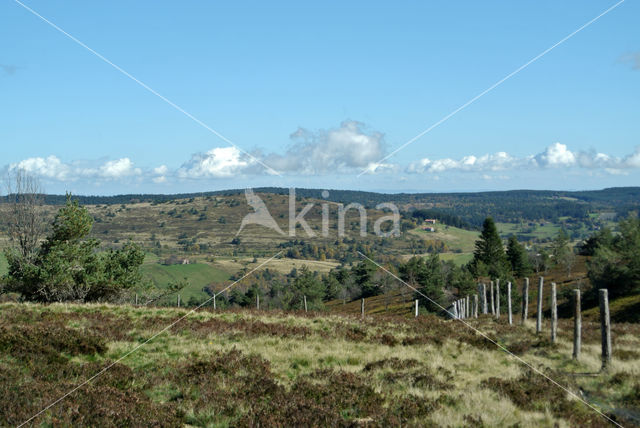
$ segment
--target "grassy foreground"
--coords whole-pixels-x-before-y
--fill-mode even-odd
[[[77,426],[431,426],[609,426],[610,422],[458,321],[447,321],[431,316],[412,319],[397,317],[359,317],[338,315],[248,311],[194,312],[31,421],[32,425]],[[0,425],[18,425],[189,312],[183,309],[100,305],[39,305],[8,303],[0,304]],[[571,358],[571,331],[569,321],[561,321],[558,345],[534,334],[532,325],[512,326],[486,318],[469,322],[624,426],[638,425],[640,418],[640,324],[613,324],[614,361],[608,373],[599,375],[599,325],[585,321],[582,359],[575,363]]]

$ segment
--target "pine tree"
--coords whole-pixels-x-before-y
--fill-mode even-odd
[[[376,266],[368,260],[364,260],[353,268],[354,279],[355,284],[361,291],[361,297],[369,297],[381,294],[381,290],[378,284],[373,281],[373,276],[376,270]]]
[[[98,252],[98,241],[88,237],[92,226],[93,220],[86,208],[82,207],[68,195],[66,205],[59,210],[52,225],[52,230],[33,258],[27,258],[14,251],[5,253],[9,264],[8,274],[3,278],[8,290],[21,294],[23,299],[32,301],[49,302],[74,301],[103,301],[117,298],[123,291],[144,285],[140,271],[144,258],[144,252],[137,244],[129,243],[121,249]]]
[[[518,241],[516,236],[512,235],[508,241],[506,256],[511,265],[511,269],[515,276],[516,277],[521,278],[528,275],[533,271],[524,247]]]
[[[486,274],[492,277],[499,277],[505,274],[509,270],[508,263],[505,253],[502,241],[500,237],[495,223],[491,217],[487,217],[484,221],[480,239],[476,241],[475,246],[474,257],[472,263],[476,276]],[[486,272],[482,272],[482,267],[486,267]]]
[[[413,257],[405,264],[400,267],[400,273],[403,280],[420,291],[416,296],[425,307],[432,312],[439,312],[443,309],[439,306],[444,306],[444,295],[443,290],[445,285],[441,262],[437,253],[435,253],[427,259],[420,257]]]

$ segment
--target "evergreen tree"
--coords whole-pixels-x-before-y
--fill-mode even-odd
[[[310,272],[306,266],[301,269],[300,274],[296,277],[291,286],[286,288],[283,298],[283,304],[285,309],[303,309],[304,301],[304,297],[306,297],[308,308],[313,309],[320,309],[323,305],[322,301],[324,296],[325,291],[324,284],[318,278],[316,273]]]
[[[511,266],[512,271],[517,278],[522,278],[528,275],[533,271],[524,246],[519,243],[516,236],[512,234],[508,241],[506,256]]]
[[[373,281],[373,276],[376,270],[376,266],[368,260],[364,260],[353,268],[354,281],[356,286],[361,290],[361,297],[369,297],[379,295],[382,291],[378,284]]]
[[[471,263],[471,267],[477,277],[485,274],[494,277],[501,277],[509,270],[508,263],[505,253],[502,241],[500,237],[495,223],[491,217],[487,217],[484,221],[480,239],[476,241],[475,246],[474,257]],[[486,268],[486,273],[481,270],[482,266]]]
[[[613,242],[614,237],[610,229],[604,226],[602,229],[596,232],[591,236],[585,240],[579,247],[579,254],[586,256],[594,256],[598,248],[605,248],[610,247]]]
[[[144,285],[139,269],[144,259],[144,253],[138,245],[129,242],[123,249],[104,252],[97,252],[98,240],[88,238],[93,220],[87,210],[67,195],[67,203],[58,212],[52,225],[52,231],[39,248],[35,257],[27,258],[15,251],[5,252],[9,266],[8,273],[4,279],[6,290],[19,293],[25,300],[45,302],[78,301],[101,301],[115,299],[125,290]]]
[[[438,254],[436,252],[427,259],[414,256],[405,264],[400,267],[400,275],[403,280],[420,291],[416,296],[424,307],[431,312],[441,312],[442,308],[437,305],[445,306],[443,289],[445,284],[441,263]]]
[[[324,287],[324,295],[323,299],[326,301],[336,299],[340,296],[343,286],[338,279],[336,273],[333,271],[328,274],[324,276],[322,280]]]
[[[636,218],[629,218],[619,223],[620,234],[614,238],[609,246],[603,246],[596,249],[594,257],[588,264],[588,276],[594,286],[590,298],[596,302],[598,288],[608,288],[611,299],[640,293],[640,220]]]

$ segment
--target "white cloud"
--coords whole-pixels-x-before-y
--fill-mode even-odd
[[[123,158],[111,161],[107,161],[106,163],[99,167],[98,174],[102,177],[110,179],[116,179],[135,175],[139,175],[143,172],[138,168],[134,168],[133,163],[129,158]]]
[[[342,173],[367,169],[371,171],[387,170],[394,166],[378,162],[384,155],[384,137],[382,133],[376,132],[366,132],[364,124],[354,121],[345,121],[337,128],[313,132],[300,128],[290,136],[295,143],[288,149],[284,155],[276,154],[271,154],[265,157],[264,162],[276,170],[283,172],[291,172],[303,175],[326,173]]]
[[[60,159],[53,155],[44,158],[42,157],[34,157],[25,159],[17,163],[9,164],[9,170],[19,170],[21,169],[31,174],[50,179],[60,180],[64,180],[69,177],[71,168],[67,164],[62,163]]]
[[[448,158],[433,160],[428,158],[424,158],[417,162],[410,164],[407,169],[408,172],[419,173],[437,173],[451,170],[466,171],[498,171],[508,169],[514,167],[516,162],[521,162],[505,152],[498,152],[494,154],[488,154],[478,157],[471,155],[465,156],[459,160]]]
[[[154,174],[159,175],[163,175],[167,174],[168,170],[168,168],[166,165],[162,165],[153,169]]]
[[[635,151],[631,154],[627,155],[622,161],[621,163],[624,167],[631,168],[640,168],[640,146],[636,147]]]
[[[592,170],[601,169],[612,174],[622,174],[624,170],[640,168],[640,147],[636,148],[634,152],[622,158],[615,157],[602,153],[580,151],[576,152],[571,151],[566,145],[559,143],[554,143],[538,154],[521,157],[514,157],[505,152],[498,152],[494,154],[486,154],[482,156],[468,155],[458,160],[449,158],[435,159],[424,158],[407,166],[406,171],[412,173],[441,173],[447,171],[462,171],[481,172],[523,169],[531,170],[553,168],[576,168]]]
[[[88,162],[80,161],[69,163],[63,162],[53,154],[45,158],[38,157],[29,158],[9,165],[9,170],[21,169],[25,171],[45,179],[60,181],[75,181],[79,179],[96,179],[111,180],[134,176],[138,176],[142,174],[141,168],[135,168],[133,162],[128,158],[123,158],[115,160],[107,161],[100,165],[94,166],[87,166]]]
[[[214,178],[231,177],[241,173],[255,161],[248,156],[243,154],[236,147],[219,147],[211,150],[205,153],[197,153],[193,155],[189,161],[184,164],[178,171],[178,175],[183,178]]]
[[[168,167],[165,165],[161,165],[153,169],[153,174],[157,176],[152,178],[152,181],[157,184],[161,184],[167,182],[167,178],[166,175],[169,171]]]
[[[545,167],[554,167],[571,166],[576,163],[576,157],[573,152],[567,149],[566,145],[557,142],[546,148],[544,152],[537,154],[534,158],[539,165]]]

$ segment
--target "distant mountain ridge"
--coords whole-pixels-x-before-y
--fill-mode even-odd
[[[392,193],[350,190],[299,188],[295,189],[297,196],[321,199],[323,191],[327,190],[329,194],[327,200],[337,202],[346,202],[358,200],[373,201],[380,199],[391,202],[430,198],[439,199],[451,197],[457,197],[461,198],[503,195],[507,196],[546,197],[570,197],[586,201],[602,200],[607,201],[634,201],[640,205],[640,186],[631,186],[629,187],[614,187],[597,190],[573,191],[541,190],[520,190],[435,193],[429,192]],[[95,195],[73,195],[80,203],[89,204],[115,204],[137,202],[161,202],[169,200],[211,196],[226,196],[244,193],[245,189],[227,189],[223,190],[201,192],[168,194],[124,194],[107,196]],[[259,193],[288,194],[290,188],[272,187],[253,187],[253,191]],[[66,195],[45,194],[45,204],[63,204],[66,199]],[[6,203],[8,196],[0,196],[0,203]]]
[[[479,226],[485,217],[492,216],[498,221],[510,222],[533,221],[541,219],[554,220],[559,217],[586,218],[590,213],[603,212],[611,212],[618,216],[625,216],[631,211],[640,210],[640,187],[616,187],[599,190],[577,191],[522,190],[478,192],[432,193],[386,193],[351,190],[328,190],[328,196],[324,199],[321,194],[325,189],[295,188],[297,197],[331,201],[347,204],[355,202],[363,204],[366,208],[372,208],[380,203],[387,202],[396,203],[404,212],[418,208],[436,209],[447,214],[454,214],[471,225]],[[215,191],[172,194],[128,194],[109,196],[101,196],[73,195],[81,204],[96,205],[130,204],[143,202],[154,203],[162,203],[173,200],[206,197],[235,196],[244,193],[244,189],[229,189]],[[257,193],[285,195],[289,193],[289,188],[269,187],[257,187],[252,190]],[[65,203],[66,195],[44,195],[45,204],[57,205]],[[0,197],[0,202],[6,202],[9,196]]]

